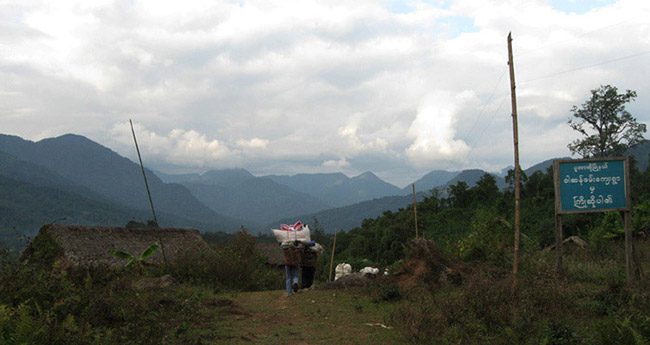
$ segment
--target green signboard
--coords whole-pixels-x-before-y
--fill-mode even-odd
[[[554,169],[556,200],[556,213],[599,212],[617,210],[630,210],[629,177],[628,169],[629,161],[627,157],[612,158],[571,160],[560,160],[554,161]]]

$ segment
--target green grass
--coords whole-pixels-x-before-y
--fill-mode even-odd
[[[233,300],[245,310],[247,314],[226,317],[223,325],[231,334],[231,340],[239,338],[244,343],[252,340],[255,344],[290,344],[294,343],[327,344],[391,344],[407,343],[405,338],[388,322],[394,303],[378,303],[362,289],[344,291],[332,290],[309,290],[287,298],[284,291],[255,292],[238,294]]]
[[[233,271],[240,280],[268,279],[270,288],[282,280],[253,257],[248,261],[227,260],[228,266],[222,266],[223,256],[199,257],[169,272],[178,272],[179,286],[167,289],[137,290],[132,284],[144,276],[157,276],[166,272],[150,266],[141,270],[67,269],[47,260],[58,251],[44,238],[38,244],[41,255],[19,267],[13,260],[2,260],[0,279],[0,344],[42,343],[55,344],[405,344],[615,344],[647,344],[650,340],[650,281],[646,279],[633,284],[625,283],[624,245],[615,242],[604,254],[588,249],[566,250],[564,275],[555,275],[555,252],[534,252],[523,256],[516,290],[512,290],[512,278],[508,269],[479,262],[458,262],[457,271],[464,277],[459,285],[434,283],[403,292],[388,280],[380,279],[369,287],[349,290],[309,290],[286,298],[284,290],[250,291],[256,282],[240,281],[223,282]],[[637,246],[644,271],[648,273],[650,243],[640,241]],[[240,251],[231,250],[223,253],[234,255]]]

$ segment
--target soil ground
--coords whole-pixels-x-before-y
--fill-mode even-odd
[[[215,343],[266,344],[398,344],[407,343],[390,324],[390,313],[393,308],[391,303],[375,303],[361,290],[310,290],[302,291],[287,298],[285,291],[262,291],[223,296],[225,300],[231,300],[230,313],[221,313],[220,322],[215,326],[220,328],[220,337],[224,341]]]

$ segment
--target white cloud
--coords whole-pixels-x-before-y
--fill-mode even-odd
[[[350,163],[344,158],[342,158],[338,160],[328,160],[322,163],[322,167],[329,169],[334,169],[338,170],[349,167]]]
[[[408,131],[408,135],[414,139],[412,144],[406,150],[406,154],[414,165],[429,165],[433,162],[459,162],[470,150],[469,146],[461,140],[455,139],[456,132],[455,128],[457,111],[459,104],[472,101],[473,96],[469,91],[453,96],[449,92],[439,91],[425,96],[418,110],[417,116]]]
[[[371,151],[385,152],[388,144],[386,140],[380,137],[369,140],[363,140],[358,133],[358,124],[354,123],[355,122],[349,123],[345,126],[338,129],[338,135],[346,140],[348,149],[353,153],[361,153]]]
[[[246,140],[242,139],[237,142],[238,146],[245,148],[260,149],[266,149],[269,143],[269,140],[257,138],[252,138],[254,139]]]
[[[214,139],[210,140],[205,135],[193,130],[173,129],[166,135],[161,135],[146,129],[141,124],[135,123],[134,128],[140,149],[144,156],[151,161],[165,161],[172,164],[185,165],[196,167],[204,167],[206,163],[224,159],[232,159],[236,153],[224,144]],[[118,123],[111,129],[112,139],[126,151],[126,148],[133,145],[133,141],[132,134],[128,123]]]
[[[85,135],[126,155],[133,151],[130,137],[118,142],[106,128],[123,127],[127,118],[136,118],[147,154],[161,164],[187,164],[196,167],[252,167],[268,173],[287,162],[306,171],[323,168],[330,157],[346,157],[326,164],[352,174],[369,170],[382,171],[397,184],[411,182],[428,170],[450,167],[458,169],[512,164],[509,100],[499,110],[498,103],[509,95],[507,73],[497,82],[506,69],[506,34],[512,30],[521,132],[534,134],[533,146],[521,137],[521,160],[539,160],[569,154],[562,140],[571,105],[583,103],[590,90],[604,83],[639,91],[639,97],[631,107],[641,122],[650,123],[649,81],[644,74],[650,55],[633,55],[650,49],[650,2],[643,0],[623,0],[587,6],[575,13],[546,0],[524,1],[489,1],[455,0],[444,6],[426,1],[393,4],[371,0],[345,1],[292,0],[262,1],[82,1],[69,0],[52,2],[27,1],[0,4],[0,131],[35,139],[72,132]]]

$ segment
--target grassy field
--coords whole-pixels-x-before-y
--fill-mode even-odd
[[[308,290],[287,298],[284,291],[270,291],[243,293],[232,296],[232,301],[241,308],[241,313],[233,313],[224,317],[218,325],[228,335],[230,343],[284,344],[398,344],[407,342],[394,327],[389,326],[390,313],[393,309],[391,304],[383,303],[376,303],[362,290],[341,291],[337,290]]]
[[[612,241],[606,249],[567,248],[564,275],[555,275],[555,253],[536,250],[524,255],[516,289],[512,289],[513,283],[509,267],[474,261],[460,261],[427,251],[409,255],[405,261],[391,269],[392,276],[374,280],[365,287],[340,289],[311,289],[286,298],[284,290],[276,290],[283,276],[265,267],[258,259],[237,255],[240,260],[224,260],[218,256],[190,258],[179,267],[164,271],[152,266],[120,270],[100,269],[60,269],[56,260],[50,260],[56,253],[45,246],[41,253],[50,253],[19,265],[9,262],[3,264],[0,278],[0,344],[224,344],[445,344],[646,345],[650,343],[650,281],[646,278],[630,285],[626,282],[623,242]],[[151,279],[170,272],[178,282],[166,288],[139,288],[138,283],[143,277]],[[650,241],[641,240],[637,245],[643,273],[650,272]],[[441,262],[451,268],[450,279],[440,280]],[[256,281],[269,281],[271,290],[259,291]]]

